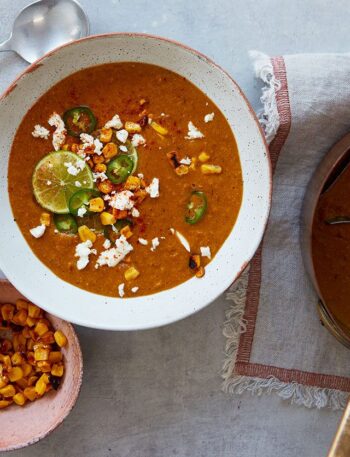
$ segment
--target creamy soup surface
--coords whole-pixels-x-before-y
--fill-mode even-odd
[[[214,103],[188,80],[168,70],[155,66],[136,63],[114,63],[94,67],[74,73],[54,86],[39,99],[24,117],[15,136],[10,157],[8,177],[10,199],[15,219],[24,237],[37,257],[60,278],[76,286],[98,294],[121,297],[151,294],[173,287],[197,275],[199,282],[205,274],[205,267],[214,257],[233,228],[241,205],[243,187],[240,161],[234,136],[226,119]]]

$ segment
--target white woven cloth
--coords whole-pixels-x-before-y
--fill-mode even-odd
[[[272,159],[275,163],[274,184],[271,213],[262,248],[260,260],[256,258],[252,264],[247,297],[247,275],[231,288],[228,298],[232,301],[224,331],[227,341],[227,357],[223,372],[225,389],[234,393],[241,393],[247,390],[257,393],[274,392],[299,404],[307,406],[342,408],[348,395],[342,391],[350,391],[350,352],[334,339],[320,323],[316,310],[317,299],[304,269],[299,241],[300,214],[306,187],[317,165],[333,144],[350,131],[350,54],[295,55],[273,59],[256,52],[252,52],[256,76],[265,83],[262,98],[263,108],[260,117],[268,140],[271,144]]]

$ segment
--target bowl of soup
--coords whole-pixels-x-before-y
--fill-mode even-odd
[[[27,297],[46,310],[74,323],[97,328],[121,330],[140,329],[163,325],[188,316],[210,303],[236,279],[252,258],[261,240],[269,213],[271,194],[271,171],[267,147],[256,117],[242,92],[229,75],[203,55],[183,45],[161,38],[137,34],[111,34],[87,38],[59,48],[29,67],[0,99],[0,120],[4,134],[0,140],[0,152],[3,162],[0,174],[0,266],[10,281]]]
[[[348,134],[332,147],[320,163],[311,180],[306,193],[302,217],[302,229],[301,233],[302,249],[306,268],[319,299],[318,307],[321,319],[324,324],[333,335],[346,346],[350,348],[350,288],[349,283],[350,235],[350,207],[349,203],[350,181],[350,135]]]

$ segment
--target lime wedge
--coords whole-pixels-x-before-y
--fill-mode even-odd
[[[48,154],[39,161],[34,171],[32,178],[32,183],[34,195],[40,206],[54,213],[61,214],[69,213],[69,199],[79,188],[92,189],[94,186],[93,176],[90,167],[77,155],[68,151],[57,151]]]

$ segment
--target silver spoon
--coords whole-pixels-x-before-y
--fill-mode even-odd
[[[22,58],[31,63],[58,46],[83,37],[89,33],[89,23],[87,17],[82,8],[75,0],[39,0],[22,9],[15,20],[12,32],[10,36],[7,40],[0,44],[0,51],[16,51]]]

